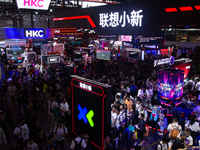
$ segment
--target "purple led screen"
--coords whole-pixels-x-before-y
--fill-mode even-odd
[[[166,104],[171,104],[173,101],[176,104],[180,103],[182,99],[183,94],[184,76],[184,71],[180,70],[171,69],[168,69],[164,70],[160,70],[158,76],[158,100],[162,101],[160,102]]]

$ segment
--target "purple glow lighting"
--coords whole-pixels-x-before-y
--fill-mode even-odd
[[[175,104],[180,102],[182,100],[183,90],[183,81],[184,77],[182,73],[183,71],[181,70],[167,69],[165,70],[161,70],[158,75],[158,99],[162,102],[160,103],[167,104],[171,104],[173,101]]]

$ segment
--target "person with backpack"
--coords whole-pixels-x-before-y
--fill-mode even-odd
[[[17,139],[21,137],[25,140],[24,141],[30,140],[29,139],[29,129],[27,125],[26,123],[25,125],[25,119],[23,118],[21,118],[19,119],[20,123],[14,130],[13,133],[13,138],[15,139]]]
[[[128,148],[129,144],[130,137],[130,133],[128,129],[127,127],[126,129],[126,124],[124,120],[123,122],[122,120],[121,125],[119,129],[118,142],[118,150],[124,150]]]
[[[185,140],[187,135],[185,131],[182,131],[180,134],[179,138],[176,138],[174,142],[173,143],[171,150],[185,150],[185,141],[183,140]]]
[[[186,86],[189,90],[189,94],[192,94],[195,88],[195,86],[194,77],[191,77],[189,81],[188,81]]]
[[[44,145],[42,149],[43,150],[51,150],[52,147],[56,147],[57,149],[57,145],[56,141],[55,141],[53,136],[51,135],[49,135],[47,139],[47,141]]]
[[[77,131],[76,133],[77,137],[73,140],[72,140],[70,148],[72,150],[81,150],[86,149],[87,146],[85,140],[82,138],[81,138],[80,134],[81,136],[80,131]]]
[[[178,136],[181,131],[182,131],[182,127],[178,124],[178,119],[177,118],[173,118],[173,123],[172,123],[168,125],[167,130],[169,133],[170,143],[169,141],[169,146],[171,149],[172,144]]]
[[[156,146],[154,150],[168,150],[168,144],[170,141],[169,137],[167,136],[163,136],[163,138]]]
[[[173,102],[171,105],[172,109],[172,113],[173,117],[174,117],[178,119],[178,123],[180,121],[182,113],[183,112],[181,108],[180,107],[176,107],[176,106]]]
[[[57,147],[60,146],[60,149],[63,150],[64,150],[64,140],[67,135],[68,135],[68,131],[66,127],[64,127],[64,122],[63,121],[59,121],[58,126],[54,128],[53,133],[55,135],[55,139],[57,143]]]

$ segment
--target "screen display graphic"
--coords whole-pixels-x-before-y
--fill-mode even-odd
[[[183,90],[184,80],[183,82],[184,76],[184,71],[180,70],[172,69],[166,69],[164,70],[160,70],[158,76],[158,98],[162,103],[167,104],[171,104],[173,101],[175,104],[179,103],[182,99],[183,94]]]

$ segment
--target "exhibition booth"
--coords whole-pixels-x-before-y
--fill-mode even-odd
[[[100,83],[95,81],[74,75],[72,75],[70,84],[71,84],[72,101],[70,105],[72,106],[72,128],[71,132],[76,133],[78,130],[87,131],[90,137],[92,145],[92,149],[95,150],[103,150],[104,148],[104,137],[108,135],[110,135],[111,131],[110,124],[111,126],[111,116],[110,114],[111,110],[110,105],[111,107],[111,88],[109,85]]]

